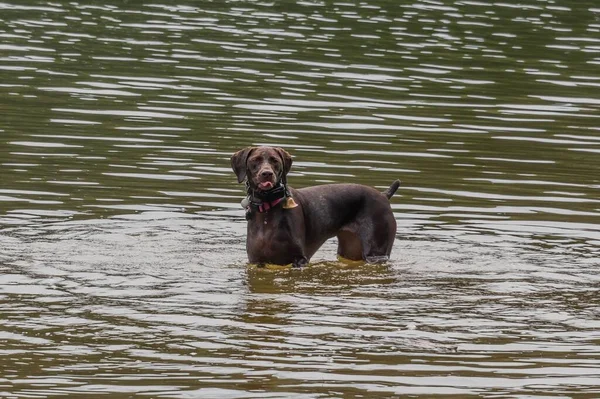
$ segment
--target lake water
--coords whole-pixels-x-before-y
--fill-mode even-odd
[[[600,398],[600,272],[600,6],[596,1],[534,0],[514,4],[471,1],[264,1],[98,2],[9,1],[0,4],[0,398],[78,396],[184,398],[380,398],[395,397]],[[229,167],[229,155],[244,146],[264,144],[284,146],[295,158],[289,183],[296,188],[332,182],[356,182],[384,189],[397,177],[403,183],[391,202],[399,226],[391,262],[384,265],[346,266],[335,263],[336,242],[327,242],[304,270],[263,271],[246,269],[244,215],[239,203],[245,194]]]

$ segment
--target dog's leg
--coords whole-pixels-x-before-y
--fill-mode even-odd
[[[392,216],[386,219],[381,219],[362,224],[368,228],[361,229],[360,234],[364,249],[363,258],[369,263],[380,263],[387,262],[389,259],[395,237],[396,223]]]
[[[304,256],[297,258],[293,260],[292,267],[295,268],[300,268],[304,267],[308,265],[308,259]]]
[[[363,260],[363,247],[362,240],[356,232],[353,226],[346,226],[339,230],[337,235],[338,241],[338,255],[343,258],[349,260]]]

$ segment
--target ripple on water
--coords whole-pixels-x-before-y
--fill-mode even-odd
[[[76,394],[145,395],[155,397],[278,397],[305,398],[351,396],[597,396],[599,376],[597,274],[598,154],[597,95],[598,9],[588,5],[576,7],[542,3],[422,2],[399,6],[375,0],[366,4],[334,3],[238,4],[226,1],[210,5],[134,4],[1,4],[0,163],[3,169],[0,193],[0,293],[3,391],[16,397]],[[403,184],[391,203],[399,226],[392,262],[386,265],[344,266],[335,263],[336,243],[328,241],[309,269],[270,272],[245,269],[243,191],[230,171],[230,155],[242,146],[260,144],[283,145],[295,156],[290,180],[296,188],[326,182],[358,182],[384,189],[398,177]]]
[[[245,254],[238,242],[243,238],[244,222],[239,220],[224,224],[220,217],[176,218],[169,214],[153,218],[49,224],[35,240],[17,230],[1,239],[6,256],[0,289],[3,300],[9,300],[3,323],[7,357],[40,364],[39,371],[21,377],[23,384],[46,383],[48,392],[136,392],[170,397],[190,394],[189,389],[228,389],[233,380],[241,391],[252,390],[253,383],[268,384],[281,391],[346,389],[395,395],[425,393],[473,395],[501,390],[530,392],[543,383],[560,390],[569,386],[593,392],[597,377],[595,302],[580,298],[592,298],[597,280],[593,264],[571,271],[569,279],[559,268],[573,256],[517,249],[510,243],[484,244],[464,239],[462,243],[399,240],[392,263],[358,267],[319,262],[304,270],[244,271]],[[86,379],[90,372],[101,372],[115,382],[102,387]],[[333,259],[336,247],[328,243],[315,259]],[[129,386],[130,379],[147,382]],[[30,353],[29,361],[20,355]]]

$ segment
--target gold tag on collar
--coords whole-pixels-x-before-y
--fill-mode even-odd
[[[283,205],[283,209],[292,209],[298,206],[297,204],[292,197],[287,197]]]

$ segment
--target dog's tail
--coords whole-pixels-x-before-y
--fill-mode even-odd
[[[393,196],[399,187],[400,185],[400,180],[395,180],[391,185],[384,193],[385,196],[389,199]]]

